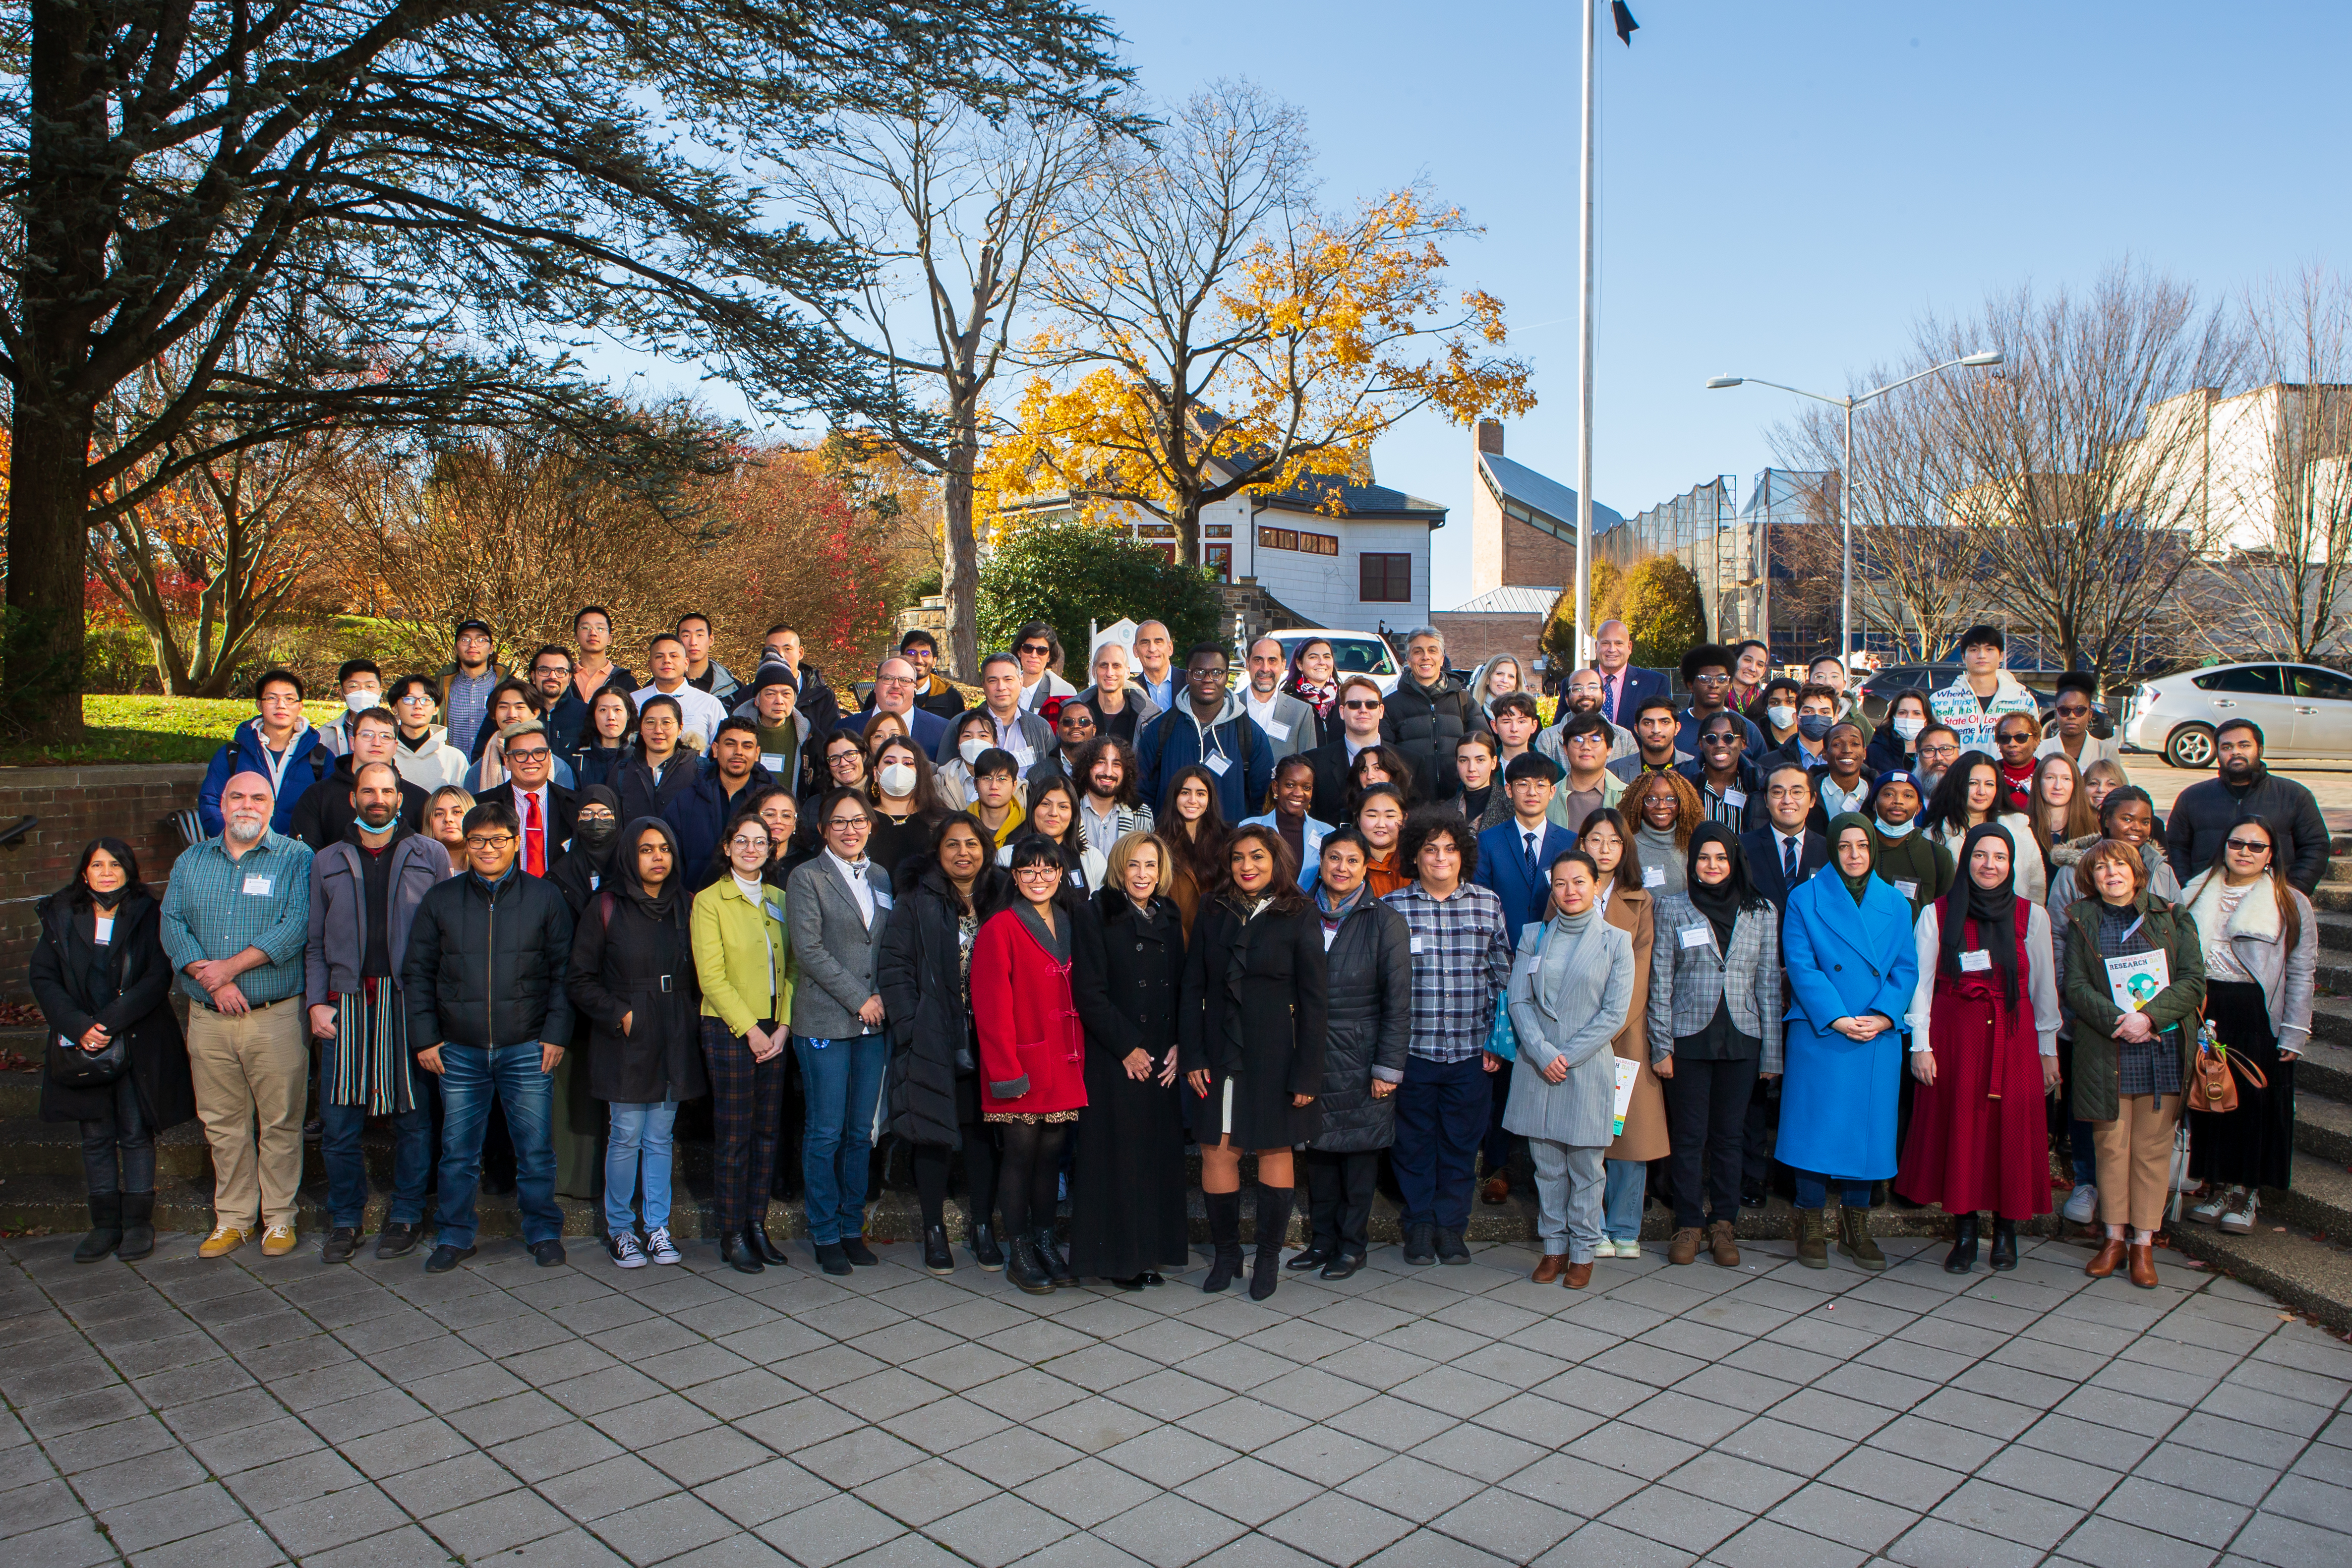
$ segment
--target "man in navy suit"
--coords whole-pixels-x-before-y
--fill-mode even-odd
[[[1605,621],[1595,633],[1595,664],[1602,678],[1601,713],[1615,727],[1630,727],[1638,703],[1645,696],[1670,695],[1668,680],[1662,672],[1631,665],[1632,642],[1629,630],[1621,620]]]
[[[871,702],[866,711],[843,718],[838,729],[861,736],[876,712],[891,712],[908,726],[910,739],[928,755],[935,756],[949,729],[948,721],[929,710],[916,706],[914,699],[918,680],[912,662],[899,655],[885,658],[877,667]]]
[[[1549,871],[1551,860],[1575,847],[1575,834],[1547,817],[1560,778],[1557,763],[1532,751],[1512,760],[1504,773],[1514,816],[1479,833],[1479,860],[1475,880],[1493,891],[1501,901],[1515,941],[1526,924],[1545,920],[1551,892]]]
[[[1550,867],[1555,858],[1575,847],[1575,834],[1549,820],[1549,812],[1560,779],[1559,766],[1548,757],[1531,750],[1512,760],[1504,770],[1503,784],[1510,798],[1512,817],[1479,833],[1475,881],[1494,893],[1501,903],[1515,946],[1526,925],[1546,919],[1551,897]],[[1507,1071],[1490,1077],[1493,1102],[1488,1128],[1481,1145],[1486,1176],[1480,1190],[1482,1202],[1499,1205],[1509,1194],[1508,1165],[1515,1138],[1501,1125],[1512,1075]]]
[[[1801,765],[1781,758],[1764,770],[1766,826],[1743,834],[1740,841],[1752,886],[1784,914],[1790,892],[1829,864],[1830,853],[1825,835],[1807,826],[1815,799],[1811,779]],[[1778,1124],[1780,1081],[1759,1079],[1746,1116],[1741,1196],[1743,1207],[1760,1209],[1766,1203]]]

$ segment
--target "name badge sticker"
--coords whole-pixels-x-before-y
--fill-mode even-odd
[[[1231,760],[1221,754],[1213,754],[1204,760],[1204,764],[1213,774],[1220,778],[1228,771],[1232,765]]]
[[[1261,727],[1271,739],[1278,742],[1289,739],[1292,733],[1292,726],[1268,720],[1261,723]]]
[[[1685,948],[1697,948],[1710,946],[1713,938],[1712,927],[1705,924],[1679,929],[1680,946]]]
[[[877,909],[887,910],[892,908],[894,904],[893,895],[889,893],[877,890],[873,894]]]
[[[241,892],[247,895],[266,897],[270,895],[273,888],[273,877],[264,874],[254,873],[244,876]]]
[[[1918,890],[1918,882],[1915,879],[1897,879],[1893,884],[1906,900],[1916,900]]]
[[[1984,949],[1962,951],[1958,957],[1961,972],[1985,972],[1990,970],[1991,963],[1990,952]]]
[[[773,752],[761,752],[761,765],[772,774],[781,773],[783,768],[783,754]]]
[[[1410,938],[1410,953],[1414,956],[1421,956],[1423,951],[1423,938],[1416,936]]]
[[[1663,867],[1651,866],[1644,869],[1643,875],[1643,887],[1647,888],[1662,887],[1665,884],[1666,873]]]
[[[592,892],[598,891],[601,884],[601,873],[590,873],[589,877]]]
[[[1730,789],[1723,791],[1721,798],[1727,806],[1736,808],[1744,808],[1748,801],[1748,796],[1745,791],[1738,789]]]

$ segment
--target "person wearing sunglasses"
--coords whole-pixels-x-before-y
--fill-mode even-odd
[[[1064,661],[1063,648],[1056,632],[1047,622],[1033,621],[1022,626],[1014,638],[1013,650],[1018,659],[1023,688],[1019,705],[1030,712],[1038,712],[1048,700],[1076,695],[1076,689],[1057,673]]]
[[[2096,734],[2096,678],[2087,673],[2070,672],[2058,677],[2052,723],[2036,750],[2037,758],[2063,752],[2083,771],[2096,761],[2114,761],[2120,754],[2120,741],[2113,736],[2112,727],[2106,738]]]
[[[1681,678],[1690,693],[1690,705],[1681,713],[1676,741],[1677,750],[1694,758],[1698,755],[1698,736],[1704,722],[1715,713],[1729,711],[1746,731],[1746,757],[1761,758],[1767,749],[1762,733],[1753,722],[1728,706],[1733,661],[1729,651],[1720,644],[1706,643],[1688,651],[1680,664]]]
[[[1352,785],[1351,768],[1359,752],[1381,745],[1381,726],[1385,709],[1384,696],[1376,680],[1368,674],[1351,674],[1341,678],[1332,709],[1336,721],[1324,727],[1327,737],[1319,746],[1304,754],[1314,770],[1314,793],[1308,813],[1318,821],[1337,823],[1346,821]]]

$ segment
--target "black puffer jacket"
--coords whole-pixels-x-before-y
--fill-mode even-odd
[[[1329,1002],[1322,1095],[1323,1128],[1309,1146],[1329,1153],[1366,1152],[1391,1146],[1394,1137],[1395,1097],[1374,1098],[1370,1091],[1375,1066],[1402,1079],[1412,1031],[1410,929],[1401,914],[1367,894],[1341,925],[1328,951]]]
[[[961,906],[944,873],[932,862],[908,862],[897,888],[895,904],[886,921],[876,961],[876,989],[884,1003],[891,1051],[885,1086],[890,1132],[914,1144],[957,1148],[961,1146],[957,1079],[961,1060],[977,1064],[971,1044],[971,1015],[964,1001],[958,921]]]
[[[36,909],[41,930],[29,964],[28,982],[54,1045],[58,1034],[79,1040],[94,1023],[103,1023],[123,1043],[146,1121],[152,1130],[170,1129],[194,1118],[196,1113],[190,1068],[180,1028],[167,1001],[173,971],[160,942],[160,908],[144,887],[127,893],[114,912],[114,927],[105,956],[105,982],[95,990],[91,984],[98,964],[92,908],[65,892],[47,897]],[[99,1120],[111,1117],[114,1086],[76,1090],[55,1082],[44,1072],[40,1087],[39,1112],[46,1121]]]
[[[445,1042],[481,1048],[536,1041],[570,1044],[574,1016],[564,983],[572,946],[573,920],[562,894],[549,882],[525,873],[518,863],[494,889],[469,870],[441,883],[424,896],[411,929],[403,977],[412,1050],[419,1052]]]
[[[2284,840],[2274,846],[2273,862],[2284,868],[2288,882],[2308,895],[2314,892],[2328,863],[2330,835],[2310,789],[2294,780],[2282,779],[2262,767],[2250,785],[2237,791],[2217,778],[2190,786],[2179,792],[2164,826],[2165,850],[2177,879],[2184,884],[2220,858],[2222,842],[2234,824],[2251,816],[2262,816]]]
[[[1424,783],[1423,796],[1432,800],[1450,800],[1459,793],[1460,786],[1455,761],[1455,746],[1462,735],[1485,727],[1483,716],[1465,688],[1451,677],[1443,674],[1435,686],[1423,686],[1408,673],[1386,698],[1381,723],[1381,738],[1397,748],[1413,767],[1415,778]]]
[[[699,1041],[699,1009],[688,923],[692,896],[674,870],[667,918],[656,918],[642,906],[634,847],[643,831],[653,828],[670,837],[676,863],[676,837],[656,819],[632,821],[620,836],[626,853],[615,855],[613,882],[593,894],[580,914],[572,946],[566,988],[573,1008],[587,1019],[588,1091],[597,1101],[638,1104],[698,1098],[709,1087]]]

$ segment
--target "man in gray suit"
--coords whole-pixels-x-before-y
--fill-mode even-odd
[[[824,797],[816,815],[825,848],[793,873],[786,888],[787,915],[798,975],[790,1019],[807,1103],[803,1155],[808,1227],[816,1255],[825,1272],[840,1276],[879,1261],[862,1237],[873,1128],[889,1051],[876,979],[876,956],[892,904],[888,875],[865,852],[871,832],[871,809],[859,790],[838,788]]]

